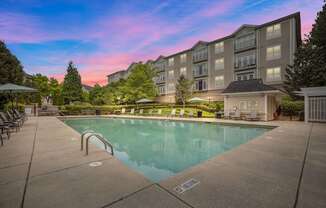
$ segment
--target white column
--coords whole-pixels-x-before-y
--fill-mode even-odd
[[[265,121],[268,121],[268,96],[266,93],[264,96],[264,107],[265,105],[264,109],[265,117]]]
[[[228,106],[227,101],[227,97],[225,94],[224,99],[224,116],[228,116]]]
[[[308,119],[309,115],[309,98],[306,94],[304,97],[304,109],[305,119],[305,123],[308,123],[309,117]]]

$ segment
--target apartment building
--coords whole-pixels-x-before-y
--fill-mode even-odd
[[[157,77],[154,79],[158,88],[159,95],[157,99],[160,102],[174,102],[175,98],[175,87],[178,77],[182,74],[188,79],[193,80],[193,92],[196,97],[200,97],[212,101],[225,99],[222,92],[232,82],[238,80],[250,80],[261,79],[264,85],[272,86],[278,89],[282,88],[282,84],[285,78],[285,69],[288,64],[292,64],[294,59],[294,53],[301,40],[300,13],[296,13],[259,25],[244,25],[228,36],[214,40],[210,42],[198,41],[193,47],[171,55],[163,56],[162,55],[152,62],[157,72]],[[117,79],[116,77],[126,77],[130,66],[126,71],[122,71],[108,76],[110,82]]]

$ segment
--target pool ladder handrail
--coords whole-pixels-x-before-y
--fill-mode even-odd
[[[86,130],[81,136],[81,152],[83,149],[83,143],[84,137],[88,134],[89,134],[86,138],[86,155],[88,155],[89,138],[94,137],[101,141],[104,144],[106,152],[107,150],[107,146],[109,146],[111,150],[111,155],[113,156],[114,154],[113,145],[104,138],[103,135],[102,135],[91,130]]]

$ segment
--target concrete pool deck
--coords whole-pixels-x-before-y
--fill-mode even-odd
[[[249,124],[280,126],[232,150],[185,170],[174,176],[158,183],[153,183],[140,174],[127,167],[115,157],[92,145],[88,157],[80,149],[80,135],[55,117],[35,117],[29,119],[19,133],[13,133],[10,140],[5,140],[4,146],[0,147],[0,207],[134,207],[268,207],[326,207],[326,124],[306,124],[302,122],[250,122]],[[199,184],[181,194],[177,193],[173,188],[192,178],[198,180]],[[241,123],[248,124],[248,122],[210,119],[199,119],[205,122]],[[92,167],[88,164],[95,161],[102,161],[102,166]],[[180,120],[193,120],[189,119],[174,118]]]

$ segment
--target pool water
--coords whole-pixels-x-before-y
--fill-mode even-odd
[[[112,118],[89,118],[85,119],[74,119],[66,120],[65,123],[81,133],[88,128],[104,135],[113,146],[114,148],[115,157],[131,168],[141,173],[151,180],[155,182],[162,180],[174,175],[179,172],[217,155],[243,144],[269,130],[266,128],[217,124],[211,123],[187,122],[174,121],[130,119]],[[98,141],[97,145],[101,145]]]

